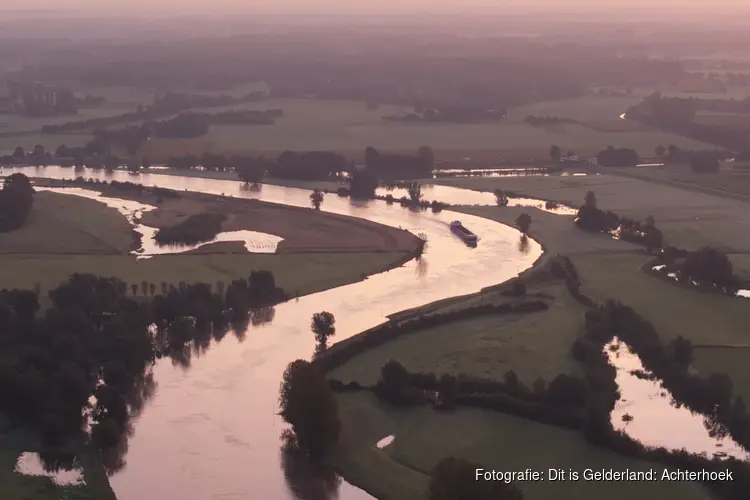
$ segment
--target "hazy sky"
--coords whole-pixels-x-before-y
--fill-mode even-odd
[[[0,10],[26,10],[53,9],[59,11],[124,11],[142,14],[173,9],[179,11],[207,11],[217,13],[223,11],[266,12],[270,11],[296,12],[347,13],[369,11],[423,11],[427,12],[452,11],[461,11],[465,12],[489,10],[498,11],[513,9],[533,10],[546,9],[558,11],[588,9],[599,12],[618,10],[699,11],[703,10],[717,14],[729,14],[728,10],[750,10],[749,0],[641,0],[0,0]]]

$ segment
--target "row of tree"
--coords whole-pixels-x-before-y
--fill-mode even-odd
[[[49,134],[69,132],[77,130],[94,129],[133,122],[153,120],[182,112],[192,108],[229,106],[246,102],[259,101],[266,98],[266,93],[262,91],[248,93],[240,97],[234,97],[227,95],[212,95],[169,93],[156,97],[150,106],[138,105],[134,111],[114,116],[75,121],[59,124],[46,125],[42,127],[42,133]]]

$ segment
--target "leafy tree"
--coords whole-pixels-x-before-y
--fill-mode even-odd
[[[291,425],[299,447],[312,457],[320,457],[336,443],[340,430],[341,425],[338,417],[338,409],[336,400],[327,380],[312,364],[304,360],[296,360],[288,365],[283,375],[280,391],[279,401],[280,413],[284,421]]]
[[[701,284],[713,285],[732,293],[736,291],[737,283],[737,279],[734,275],[732,263],[725,254],[711,247],[705,247],[690,253],[685,259],[679,269],[679,278],[689,283],[694,282]]]
[[[311,325],[311,328],[315,336],[317,342],[322,345],[326,345],[329,337],[335,335],[335,319],[334,315],[326,311],[313,314]]]
[[[449,457],[441,460],[432,472],[431,478],[428,488],[428,500],[523,500],[523,494],[514,484],[501,481],[492,481],[476,480],[477,469],[483,469],[483,467],[460,458]]]
[[[33,206],[34,196],[34,190],[27,176],[20,173],[13,173],[4,180],[3,188],[0,192],[0,232],[11,231],[20,228],[23,224],[28,216]]]
[[[131,285],[131,291],[133,296],[136,296],[138,292],[138,284],[134,283],[132,284]]]
[[[662,157],[666,154],[666,148],[661,144],[659,144],[655,149],[655,154],[656,156],[661,158]]]
[[[669,347],[675,360],[686,370],[692,363],[693,359],[693,349],[690,341],[679,335],[678,337],[672,340]]]
[[[19,146],[15,148],[15,149],[12,156],[16,159],[23,159],[25,156],[25,152],[23,148]]]
[[[324,198],[323,192],[318,189],[315,189],[310,196],[311,203],[315,210],[319,210]]]
[[[597,202],[595,193],[592,191],[588,191],[585,196],[584,203],[584,207],[593,208],[597,208]]]
[[[350,193],[353,198],[368,199],[373,198],[378,185],[378,180],[374,173],[375,172],[368,167],[367,168],[355,169],[350,173],[349,181],[350,185]]]
[[[408,189],[408,193],[409,197],[414,204],[418,203],[421,199],[423,195],[422,192],[422,187],[418,182],[414,181],[409,184]]]
[[[561,158],[562,154],[562,152],[560,147],[556,145],[552,145],[550,148],[549,153],[550,159],[554,162],[559,162]]]
[[[531,216],[524,212],[519,215],[515,222],[517,226],[523,235],[527,235],[530,229],[532,221]]]
[[[634,149],[622,148],[617,148],[617,149],[610,145],[604,150],[600,151],[597,155],[597,163],[602,166],[613,167],[629,167],[636,166],[640,160],[638,153]]]
[[[497,205],[500,206],[507,206],[509,202],[508,196],[507,196],[503,190],[499,189],[495,189],[494,193],[496,200]]]

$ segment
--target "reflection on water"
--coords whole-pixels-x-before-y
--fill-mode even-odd
[[[280,452],[281,462],[287,487],[294,497],[301,500],[334,500],[339,498],[339,489],[343,480],[332,469],[324,464],[310,459],[297,445],[294,433],[289,430],[284,430],[281,437],[282,443]]]
[[[158,387],[151,401],[133,421],[135,431],[128,441],[127,466],[109,479],[119,500],[137,500],[157,498],[177,498],[181,500],[272,499],[289,499],[295,496],[287,485],[287,467],[273,459],[279,451],[279,437],[287,427],[277,414],[276,404],[280,379],[287,364],[297,358],[309,358],[316,344],[309,325],[312,314],[326,309],[336,317],[336,340],[341,340],[386,321],[387,315],[445,298],[477,292],[484,287],[507,281],[531,266],[542,254],[540,245],[531,239],[527,255],[518,251],[519,231],[491,220],[444,210],[436,214],[429,211],[414,212],[376,200],[359,207],[350,204],[349,200],[329,195],[320,210],[364,219],[425,234],[430,242],[423,261],[429,261],[429,270],[420,275],[415,261],[346,286],[335,288],[277,305],[273,322],[232,336],[221,333],[221,342],[211,341],[199,355],[192,354],[188,371],[166,359],[156,363],[153,370]],[[142,184],[214,194],[223,193],[308,208],[310,191],[264,184],[262,191],[241,190],[241,182],[144,173],[137,178]],[[478,248],[468,248],[450,232],[449,223],[458,218],[483,239]],[[372,499],[365,493],[342,480],[337,492],[342,500]],[[85,176],[133,181],[132,175],[117,171],[107,176],[104,172],[90,171]],[[42,174],[48,177],[70,178],[72,171],[48,166]]]
[[[630,436],[648,446],[672,449],[684,449],[692,453],[704,453],[710,456],[729,456],[744,460],[750,460],[750,454],[723,432],[718,432],[717,426],[710,419],[679,406],[658,380],[649,380],[650,372],[645,372],[640,359],[623,343],[617,337],[604,348],[611,364],[617,368],[616,382],[619,387],[621,397],[611,414],[612,425],[617,430],[623,430]],[[641,372],[641,376],[634,375]]]
[[[175,244],[171,245],[159,245],[154,238],[159,229],[144,225],[141,221],[143,213],[157,209],[157,207],[132,200],[121,199],[103,195],[93,190],[73,187],[69,188],[43,188],[37,187],[36,190],[79,196],[95,200],[116,209],[127,218],[132,225],[134,230],[141,235],[141,248],[130,253],[136,254],[141,258],[145,258],[160,255],[183,253],[194,250],[207,245],[220,242],[243,242],[246,250],[251,253],[275,253],[279,243],[284,239],[277,236],[248,230],[220,232],[213,240],[192,245]]]
[[[485,191],[477,191],[449,186],[424,184],[422,188],[423,199],[430,201],[437,201],[454,205],[465,205],[496,206],[497,202],[494,193]],[[577,215],[577,209],[563,205],[532,198],[509,196],[508,206],[515,207],[532,207],[540,210],[559,215]],[[403,197],[409,197],[407,187],[388,187],[379,187],[375,193],[381,197],[390,194],[397,200]]]
[[[57,456],[53,457],[53,460],[43,460],[38,453],[23,452],[18,458],[15,465],[14,472],[30,476],[43,476],[51,478],[54,483],[60,486],[70,486],[83,485],[84,483],[82,467],[76,463],[74,457],[70,457],[70,460],[59,461]]]

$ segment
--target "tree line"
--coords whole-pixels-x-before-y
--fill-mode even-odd
[[[266,93],[262,91],[256,91],[237,98],[227,95],[216,96],[196,94],[185,94],[168,92],[162,96],[155,98],[153,103],[147,106],[138,105],[135,110],[115,116],[89,119],[51,125],[46,125],[41,128],[42,133],[49,134],[69,132],[79,130],[102,128],[132,122],[153,120],[185,111],[192,108],[228,106],[248,102],[261,101],[266,98]]]

